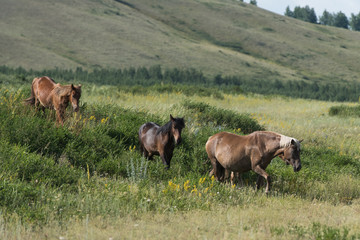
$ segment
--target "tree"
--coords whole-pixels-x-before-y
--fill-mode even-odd
[[[308,22],[313,23],[317,23],[317,18],[314,8],[309,9],[311,8],[308,6],[306,6],[305,9],[307,13]]]
[[[257,6],[257,1],[255,0],[250,0],[250,4],[255,5],[253,6]]]
[[[334,22],[334,26],[342,28],[348,29],[349,23],[348,19],[345,14],[340,11],[336,15],[335,13]]]
[[[292,13],[288,6],[285,13],[289,14],[286,16],[290,16],[307,22],[313,23],[317,23],[317,17],[314,8],[310,8],[307,4],[305,7],[296,6],[293,11]]]
[[[327,10],[324,10],[323,14],[319,19],[319,23],[323,25],[334,26],[334,14],[329,13]]]
[[[352,30],[356,31],[360,31],[360,11],[357,15],[351,14],[350,22],[350,26]]]
[[[294,17],[294,12],[290,10],[290,8],[288,5],[285,12],[285,16],[292,17]]]

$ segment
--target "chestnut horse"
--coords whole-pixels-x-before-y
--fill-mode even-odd
[[[174,118],[170,113],[170,121],[163,126],[159,126],[158,124],[151,122],[146,123],[141,126],[139,130],[139,134],[140,150],[143,155],[148,159],[152,159],[152,155],[159,155],[161,158],[163,163],[166,167],[167,170],[170,166],[170,162],[172,158],[175,146],[181,142],[181,134],[182,130],[185,126],[184,119],[182,118]]]
[[[270,164],[271,160],[277,156],[284,160],[288,164],[292,164],[295,173],[301,169],[300,154],[300,142],[294,138],[288,137],[274,132],[264,131],[257,131],[245,136],[242,136],[226,132],[221,132],[214,135],[209,138],[206,144],[206,150],[213,168],[212,172],[219,181],[223,181],[232,170],[233,175],[252,170],[258,174],[257,189],[261,188],[260,187],[264,177],[267,182],[265,193],[270,192],[271,182],[271,178],[265,171],[266,167]]]
[[[75,86],[73,84],[69,85],[63,85],[58,84],[52,79],[46,76],[38,78],[34,78],[31,88],[31,97],[23,101],[28,104],[37,107],[41,106],[43,112],[45,108],[55,109],[57,118],[57,122],[63,124],[65,112],[69,102],[71,102],[73,109],[76,113],[79,109],[79,100],[81,96],[81,85]]]

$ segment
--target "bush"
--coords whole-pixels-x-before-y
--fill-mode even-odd
[[[195,116],[195,120],[199,123],[203,125],[207,125],[208,124],[214,126],[220,126],[231,129],[241,129],[241,133],[242,132],[246,134],[256,131],[263,130],[265,129],[254,119],[249,116],[249,114],[238,114],[230,110],[220,109],[211,106],[202,102],[198,102],[186,101],[181,104],[187,109],[191,114]]]
[[[75,184],[82,175],[80,170],[66,166],[57,164],[53,158],[43,157],[34,153],[30,153],[28,148],[16,145],[12,145],[4,140],[1,140],[0,145],[0,160],[1,158],[0,166],[4,174],[10,178],[28,182],[37,183],[43,182],[50,186],[54,186],[57,187]]]
[[[329,115],[332,116],[352,117],[360,117],[360,105],[358,106],[348,106],[343,105],[339,106],[334,106],[329,109]]]

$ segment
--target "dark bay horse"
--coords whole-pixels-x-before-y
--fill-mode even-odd
[[[170,114],[170,121],[163,126],[159,126],[158,124],[151,122],[146,123],[141,126],[139,130],[139,134],[140,150],[143,155],[148,159],[152,159],[153,155],[159,155],[167,169],[170,167],[170,162],[172,158],[175,145],[181,143],[181,134],[182,130],[185,126],[184,119],[182,118],[174,118]]]
[[[226,132],[221,132],[214,135],[209,138],[206,144],[206,150],[213,168],[212,172],[219,181],[223,181],[230,172],[238,174],[252,170],[258,174],[257,187],[259,189],[261,185],[263,178],[267,181],[266,192],[270,192],[271,182],[271,178],[265,171],[266,168],[270,163],[272,159],[278,156],[288,164],[292,165],[295,173],[301,169],[300,154],[300,143],[297,139],[285,136],[274,132],[264,131],[258,131],[245,136],[242,136]]]
[[[79,109],[79,100],[81,96],[81,85],[75,86],[73,84],[69,85],[61,85],[57,83],[52,79],[48,77],[44,76],[39,78],[34,78],[31,88],[31,97],[24,100],[26,104],[33,105],[38,108],[40,104],[43,110],[46,108],[55,109],[57,118],[57,122],[63,124],[65,111],[70,101],[74,112],[77,112]]]

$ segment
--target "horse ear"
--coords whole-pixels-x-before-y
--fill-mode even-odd
[[[173,121],[175,120],[171,114],[170,115],[170,120]]]
[[[81,88],[83,86],[80,84],[79,83],[78,88]]]
[[[71,84],[71,89],[74,90],[75,90],[75,88],[73,84]]]
[[[301,139],[300,141],[299,139],[299,143],[303,142],[304,140],[305,139]]]

